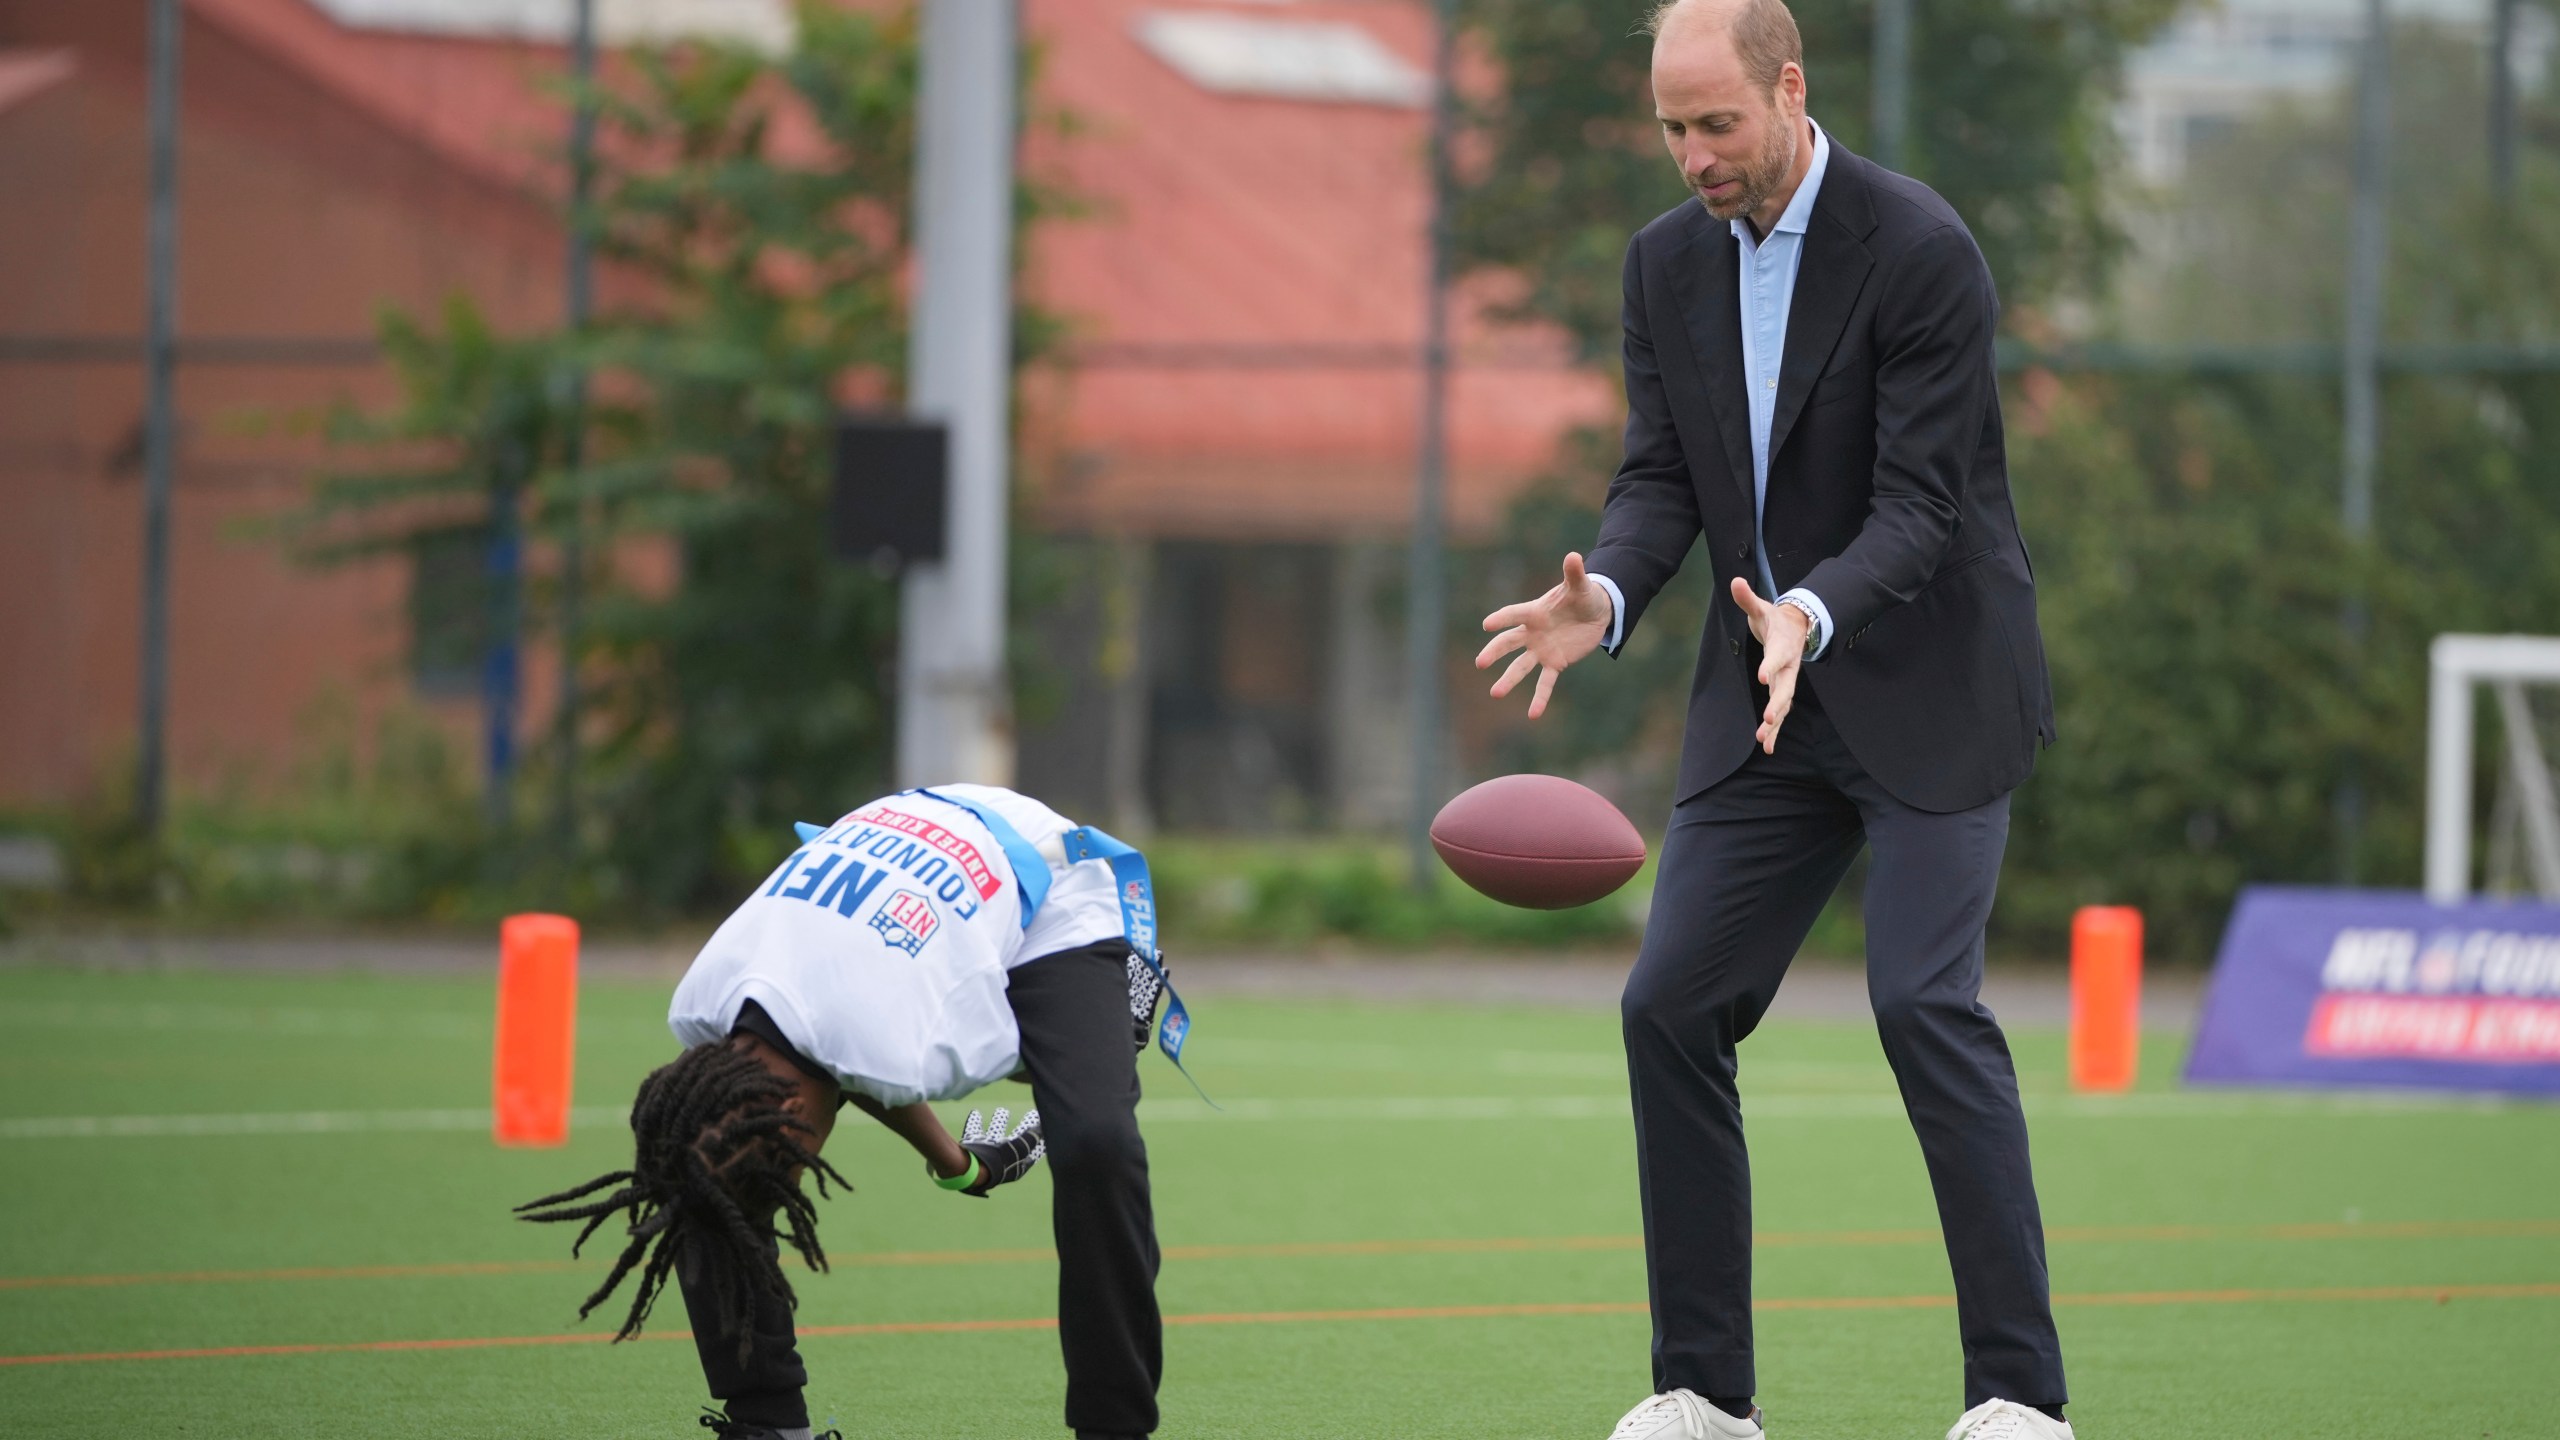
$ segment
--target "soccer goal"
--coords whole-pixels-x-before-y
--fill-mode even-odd
[[[2425,893],[2437,903],[2457,903],[2472,894],[2473,781],[2476,695],[2484,684],[2495,698],[2503,739],[2500,779],[2492,812],[2483,889],[2507,895],[2527,886],[2545,900],[2560,902],[2560,810],[2546,737],[2560,727],[2560,638],[2444,634],[2431,644],[2425,867]]]

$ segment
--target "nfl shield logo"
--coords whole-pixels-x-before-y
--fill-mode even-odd
[[[892,894],[873,915],[869,923],[888,944],[916,957],[939,928],[940,920],[927,897],[916,891],[902,889]]]

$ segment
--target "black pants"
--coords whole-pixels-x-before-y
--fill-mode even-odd
[[[1042,957],[1010,972],[1008,994],[1021,1033],[1022,1055],[1047,1144],[1060,1275],[1059,1334],[1067,1372],[1066,1423],[1082,1437],[1142,1436],[1156,1429],[1156,1396],[1162,1368],[1161,1323],[1153,1289],[1160,1258],[1152,1220],[1147,1158],[1134,1114],[1140,1091],[1132,1043],[1126,944],[1113,941]],[[735,1335],[722,1335],[708,1281],[687,1253],[677,1269],[710,1391],[738,1421],[785,1429],[809,1424],[802,1392],[808,1378],[797,1354],[790,1311],[777,1300],[760,1310],[748,1363],[739,1364]]]
[[[1644,942],[1623,996],[1622,1015],[1634,1103],[1654,1340],[1654,1387],[1728,1398],[1753,1395],[1750,1179],[1736,1082],[1738,1045],[1765,1015],[1787,967],[1863,842],[1873,851],[1865,898],[1869,990],[1879,1032],[1931,1176],[1957,1293],[1967,1409],[1995,1396],[2028,1405],[2060,1405],[2066,1397],[2025,1130],[2010,1053],[1993,1015],[1979,1003],[1984,939],[2009,821],[2006,796],[1969,812],[1925,813],[1898,802],[1863,771],[1806,689],[1771,755],[1755,753],[1732,776],[1674,808]]]

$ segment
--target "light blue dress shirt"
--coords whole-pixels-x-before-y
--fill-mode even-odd
[[[1757,236],[1747,216],[1729,222],[1738,244],[1741,335],[1750,424],[1755,506],[1754,556],[1759,570],[1759,591],[1764,597],[1776,593],[1763,531],[1774,412],[1788,322],[1809,218],[1828,166],[1830,145],[1820,126],[1809,121],[1814,135],[1813,155],[1805,177],[1766,238]],[[1799,587],[1778,598],[1802,603],[1812,614],[1816,659],[1827,648],[1833,626],[1826,606],[1812,591]],[[1604,645],[1613,652],[1623,640],[1624,599],[1616,583],[1595,572],[1591,577],[1609,595],[1612,617]]]

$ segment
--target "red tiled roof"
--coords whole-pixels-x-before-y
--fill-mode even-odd
[[[562,105],[543,88],[564,72],[561,47],[501,39],[465,39],[350,28],[303,0],[184,0],[190,20],[219,25],[237,39],[291,66],[350,107],[435,149],[454,164],[480,178],[527,186],[543,180],[563,141]]]
[[[1357,25],[1419,70],[1428,66],[1431,16],[1421,3],[1304,0],[1284,8],[1197,0],[1025,0],[1024,35],[1040,56],[1038,103],[1070,111],[1079,123],[1070,139],[1035,133],[1024,164],[1085,199],[1090,215],[1049,224],[1035,238],[1027,282],[1044,303],[1069,317],[1096,362],[1044,380],[1031,393],[1040,504],[1054,524],[1156,533],[1341,535],[1401,526],[1407,509],[1420,403],[1414,368],[1374,358],[1414,352],[1422,329],[1425,111],[1210,93],[1136,41],[1132,24],[1147,10],[1201,10]],[[303,0],[185,0],[190,16],[288,65],[352,109],[423,144],[472,177],[520,189],[551,185],[563,111],[546,87],[564,68],[560,46],[349,29]],[[1460,369],[1452,386],[1452,513],[1463,526],[1489,524],[1506,495],[1544,463],[1563,428],[1615,415],[1614,386],[1564,365],[1550,336],[1485,326],[1462,294],[1455,312]]]
[[[1220,8],[1270,17],[1269,5],[1216,7],[1156,0],[1028,0],[1025,31],[1042,52],[1042,96],[1082,122],[1070,142],[1034,141],[1025,162],[1094,202],[1094,218],[1053,223],[1037,237],[1028,283],[1105,352],[1208,352],[1229,364],[1111,362],[1073,376],[1060,442],[1088,460],[1065,467],[1049,508],[1067,519],[1135,528],[1356,531],[1400,525],[1407,510],[1421,396],[1412,368],[1241,364],[1271,350],[1416,352],[1423,323],[1426,112],[1414,109],[1245,97],[1202,90],[1136,41],[1133,24],[1147,10]],[[1531,361],[1460,369],[1452,390],[1453,510],[1462,523],[1484,524],[1517,481],[1543,464],[1563,427],[1607,416],[1616,402],[1607,382],[1567,370],[1548,337],[1491,332],[1461,303],[1456,332],[1461,361],[1528,349]],[[1422,5],[1306,0],[1279,13],[1290,19],[1359,25],[1419,70],[1429,67],[1430,17]]]

